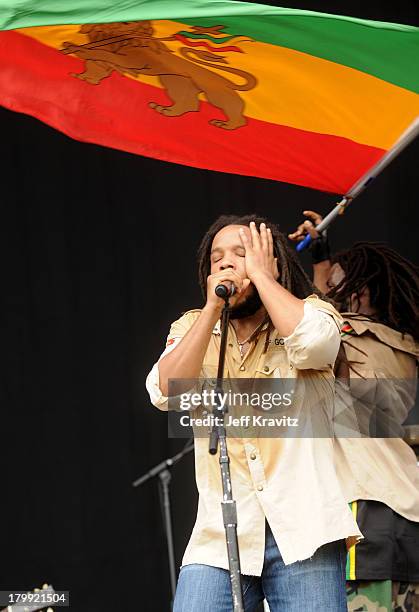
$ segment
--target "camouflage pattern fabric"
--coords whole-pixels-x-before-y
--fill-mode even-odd
[[[419,584],[413,584],[397,582],[392,582],[391,580],[375,581],[368,581],[356,580],[346,582],[348,608],[348,612],[419,612]]]

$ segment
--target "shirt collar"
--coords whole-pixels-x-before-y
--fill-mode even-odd
[[[392,328],[384,324],[373,321],[367,317],[363,318],[359,318],[353,313],[341,313],[343,320],[349,324],[358,336],[368,332],[374,335],[383,343],[391,347],[411,354],[417,358],[419,357],[419,346],[410,334],[403,334]]]
[[[216,323],[212,331],[212,334],[215,335],[221,335],[221,319],[219,319]],[[262,327],[261,330],[262,331],[266,330],[268,327],[269,322],[265,322]]]

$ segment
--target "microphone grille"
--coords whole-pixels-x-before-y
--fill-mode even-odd
[[[221,298],[225,298],[228,296],[229,292],[228,288],[225,285],[221,284],[217,286],[216,285],[215,291],[216,295]]]

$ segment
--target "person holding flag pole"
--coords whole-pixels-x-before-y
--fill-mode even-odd
[[[318,227],[324,227],[321,216],[313,211],[303,211],[307,219],[288,238],[300,244],[310,235],[315,286],[336,302],[343,317],[342,336],[343,358],[336,368],[337,377],[343,372],[349,377],[349,387],[360,383],[372,388],[377,410],[388,411],[401,426],[415,400],[419,343],[418,313],[419,293],[419,272],[416,266],[385,245],[372,242],[359,242],[331,257],[327,236],[318,232]],[[343,490],[365,539],[357,546],[350,549],[347,562],[348,611],[375,609],[382,611],[415,612],[419,609],[419,472],[414,452],[401,437],[369,438],[335,437],[335,461]],[[385,386],[388,392],[381,393]]]
[[[318,238],[338,216],[343,214],[348,206],[391,162],[405,148],[419,135],[419,117],[417,117],[401,135],[392,148],[384,154],[382,158],[358,180],[354,184],[350,189],[329,213],[324,218],[319,218],[318,214],[314,212],[314,217],[317,221],[314,232],[309,229],[312,225],[308,219],[304,227],[299,226],[296,232],[289,234],[289,238],[297,242],[296,250],[300,252],[309,246],[314,238]]]

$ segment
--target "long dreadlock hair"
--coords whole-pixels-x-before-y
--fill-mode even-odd
[[[262,222],[272,231],[274,255],[277,259],[279,274],[277,281],[281,285],[296,297],[303,299],[312,294],[320,295],[319,291],[315,288],[302,267],[299,260],[293,250],[288,247],[287,238],[281,233],[276,225],[270,222],[265,218],[252,213],[244,216],[230,215],[221,215],[210,227],[202,240],[197,253],[199,282],[202,294],[205,300],[207,292],[207,278],[210,274],[210,258],[212,242],[216,234],[223,228],[230,225],[238,225],[249,226],[250,222],[254,221],[258,230]],[[265,352],[268,347],[270,334],[273,329],[273,324],[267,315],[268,328],[265,345]],[[252,341],[256,334],[248,340]]]
[[[348,301],[351,295],[356,294],[359,300],[360,294],[365,286],[369,288],[371,305],[376,309],[377,314],[370,317],[403,333],[408,333],[419,341],[419,319],[418,315],[419,295],[419,268],[385,244],[372,242],[358,242],[349,249],[338,252],[332,259],[332,263],[339,263],[345,273],[345,278],[328,293],[328,297],[340,301]]]

